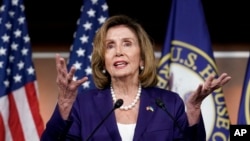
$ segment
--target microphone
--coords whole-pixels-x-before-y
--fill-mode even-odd
[[[181,132],[182,134],[183,132],[183,130],[182,129],[174,118],[169,112],[166,107],[163,101],[159,98],[158,97],[155,101],[156,105],[168,114],[168,115],[174,122],[174,123]]]
[[[98,125],[91,133],[86,140],[87,141],[89,141],[94,134],[100,127],[104,122],[110,115],[115,109],[120,108],[123,104],[123,100],[122,99],[118,99],[115,103],[113,108],[112,109],[104,118],[105,119],[102,119],[100,123]]]

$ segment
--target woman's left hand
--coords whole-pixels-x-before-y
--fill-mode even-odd
[[[197,89],[191,94],[186,103],[187,108],[187,112],[189,121],[189,124],[192,125],[198,122],[200,115],[200,107],[204,99],[215,90],[223,86],[232,79],[231,78],[227,73],[222,73],[216,80],[214,76],[209,76],[204,83],[199,85]]]

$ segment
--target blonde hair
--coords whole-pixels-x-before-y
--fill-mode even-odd
[[[152,43],[148,35],[139,23],[127,16],[123,15],[116,15],[107,19],[106,21],[100,28],[97,32],[94,39],[94,45],[92,55],[91,65],[93,74],[93,79],[95,84],[97,88],[102,89],[110,85],[111,81],[110,75],[108,73],[104,73],[102,72],[104,68],[105,64],[104,53],[104,48],[105,44],[104,42],[106,38],[107,31],[112,27],[120,25],[124,25],[134,32],[136,36],[137,37],[141,52],[140,56],[144,63],[144,69],[140,71],[139,76],[139,80],[141,83],[142,87],[148,87],[155,86],[157,83],[157,75],[156,64],[153,47]]]

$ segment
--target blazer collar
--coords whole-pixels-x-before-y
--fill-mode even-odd
[[[97,95],[94,97],[94,101],[98,112],[101,118],[99,119],[104,120],[103,125],[100,126],[105,126],[110,135],[111,139],[117,141],[121,141],[121,138],[118,130],[117,123],[115,117],[114,111],[111,110],[114,108],[113,103],[111,95],[110,89],[104,89],[103,91],[99,91]],[[98,125],[100,122],[102,121],[98,121]],[[106,118],[105,120],[103,119]]]
[[[154,98],[152,98],[150,94],[144,89],[142,89],[140,101],[140,107],[135,130],[134,135],[134,139],[132,140],[139,140],[139,139],[145,131],[148,123],[149,123],[154,114],[155,107],[155,103]],[[101,118],[102,119],[103,119],[110,113],[113,108],[113,103],[110,90],[106,89],[102,91],[99,91],[97,95],[94,97],[94,101],[98,112]],[[107,118],[101,126],[105,126],[110,135],[111,139],[117,141],[121,141],[121,139],[117,125],[117,120],[116,122],[114,111],[107,117]],[[152,108],[153,109],[148,109],[148,108]]]
[[[142,91],[140,101],[139,116],[138,114],[137,122],[134,134],[134,141],[139,139],[145,131],[147,126],[154,114],[155,106],[154,100],[147,91],[144,90],[146,89],[142,89]]]

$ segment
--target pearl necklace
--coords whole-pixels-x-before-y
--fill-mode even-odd
[[[123,110],[129,110],[133,108],[136,104],[138,101],[140,97],[141,91],[141,84],[139,84],[139,86],[136,96],[131,104],[126,106],[121,106],[120,109]],[[112,87],[112,85],[110,85],[111,95],[114,102],[116,102],[117,99],[115,95],[114,91]]]

